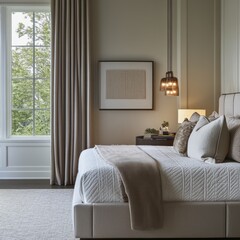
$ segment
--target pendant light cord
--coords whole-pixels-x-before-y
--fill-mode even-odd
[[[167,22],[168,38],[168,65],[167,67],[168,71],[172,71],[172,0],[168,0],[167,5]]]
[[[165,91],[165,95],[168,96],[179,96],[179,92],[178,79],[175,77],[174,77],[172,69],[172,21],[172,0],[167,0],[167,68],[166,77],[161,79],[160,86],[160,91]]]

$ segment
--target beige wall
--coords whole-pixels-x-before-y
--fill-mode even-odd
[[[240,40],[240,0],[221,0],[222,11],[222,15],[221,13],[222,21],[221,31],[222,35],[221,37],[222,43],[222,49],[221,54],[222,52],[221,71],[221,92],[226,93],[239,92],[240,90]]]
[[[175,31],[174,35],[176,47],[174,45],[174,73],[181,78],[182,91],[185,93],[178,97],[166,97],[163,92],[159,92],[159,83],[161,78],[165,76],[167,60],[166,15],[166,8],[167,4],[166,0],[92,0],[92,32],[94,47],[93,51],[94,63],[94,144],[135,144],[135,136],[142,135],[146,128],[159,128],[161,123],[165,120],[169,121],[171,130],[176,131],[177,127],[177,112],[178,106],[183,107],[188,103],[188,107],[201,107],[206,108],[209,112],[213,110],[214,106],[214,100],[212,96],[215,91],[214,87],[215,81],[215,63],[214,59],[215,53],[215,46],[213,30],[215,25],[213,12],[215,1],[201,0],[183,0],[174,2],[175,8],[175,12],[178,13],[174,27]],[[119,111],[113,110],[99,110],[98,99],[98,80],[97,69],[99,60],[151,60],[155,62],[154,69],[154,109],[146,111],[141,110],[129,111],[123,110]],[[180,18],[182,21],[179,28],[179,22]],[[185,11],[187,16],[182,16]]]
[[[188,95],[188,108],[205,108],[209,115],[214,109],[218,111],[218,100],[220,92],[220,1],[198,0],[188,0],[188,28],[187,32],[188,54],[187,62],[188,82],[188,87],[187,91]],[[216,21],[219,24],[215,24]]]

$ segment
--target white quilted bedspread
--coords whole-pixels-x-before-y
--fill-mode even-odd
[[[182,157],[174,151],[172,147],[162,146],[138,146],[144,151],[157,161],[159,164],[161,176],[163,199],[165,201],[231,201],[240,200],[240,163],[234,162],[227,162],[219,164],[210,164],[186,157]],[[80,187],[80,192],[83,202],[87,203],[102,202],[123,202],[125,198],[123,192],[124,192],[118,172],[110,165],[107,164],[98,154],[94,148],[82,152],[79,163]]]
[[[108,164],[99,156],[97,152],[93,147],[89,149],[85,150],[81,153],[79,161],[79,168],[78,172],[80,181],[80,194],[81,198],[84,203],[109,202],[124,202],[123,188],[119,173],[112,166]]]
[[[160,165],[162,182],[163,200],[174,201],[228,201],[240,200],[240,163],[234,162],[229,162],[214,164],[207,163],[186,157],[181,157],[174,151],[172,147],[166,147],[142,146],[141,148],[158,161]]]

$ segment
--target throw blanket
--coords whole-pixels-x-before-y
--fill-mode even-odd
[[[157,229],[162,226],[163,212],[161,198],[161,183],[159,167],[156,161],[136,146],[132,145],[97,145],[95,148],[103,159],[114,166],[119,171],[129,202],[130,214],[131,228],[135,230],[146,230]]]

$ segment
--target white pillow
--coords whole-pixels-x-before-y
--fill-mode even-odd
[[[193,130],[189,138],[188,143],[187,154],[188,156],[199,160],[206,161],[212,163],[218,163],[223,162],[228,152],[229,142],[229,134],[226,122],[225,116],[221,116],[218,118],[210,122],[209,119],[201,115],[200,118]]]

